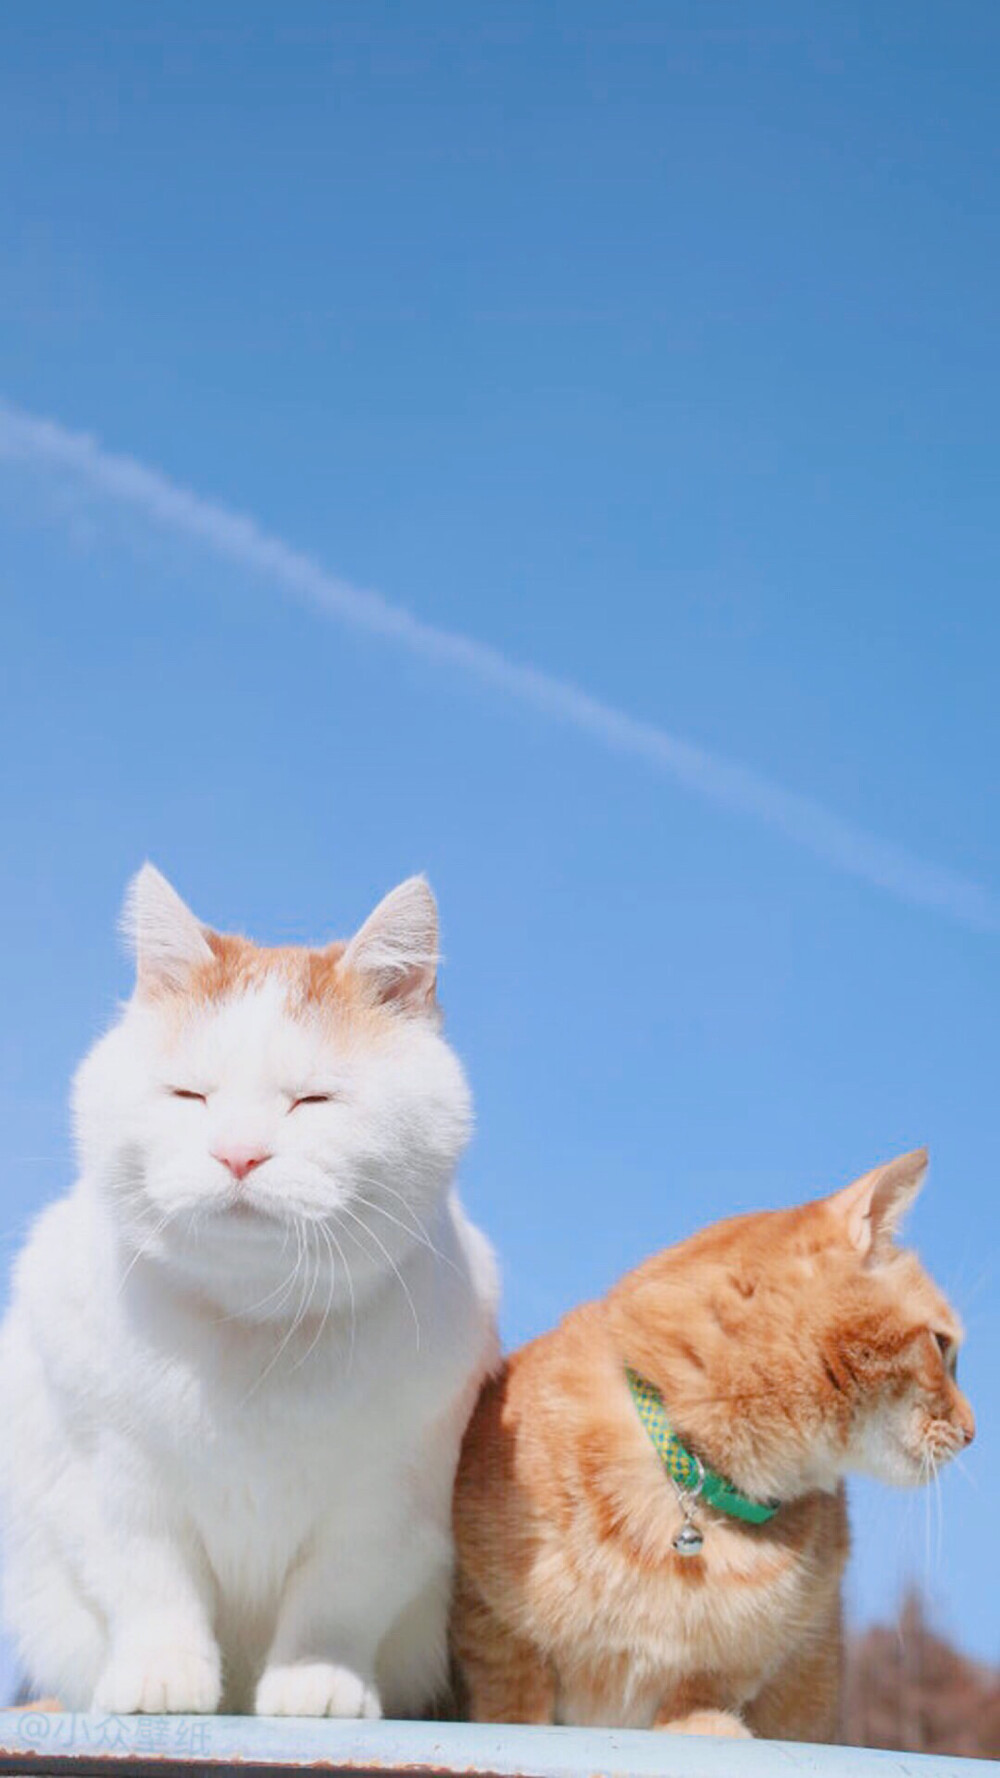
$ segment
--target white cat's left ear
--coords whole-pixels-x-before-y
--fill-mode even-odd
[[[879,1259],[890,1249],[897,1231],[923,1183],[928,1165],[927,1149],[921,1148],[898,1157],[870,1171],[828,1199],[827,1204],[842,1223],[851,1243],[861,1255]]]
[[[122,928],[134,948],[138,991],[154,991],[158,988],[182,988],[195,966],[212,960],[213,955],[204,928],[170,884],[153,865],[146,862],[129,885],[121,919]]]
[[[424,1011],[433,1006],[439,950],[437,906],[429,885],[421,875],[406,880],[384,898],[347,946],[340,967],[363,980],[372,997],[383,1003],[391,1003],[409,1011]]]

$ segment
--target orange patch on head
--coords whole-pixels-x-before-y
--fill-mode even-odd
[[[303,946],[261,946],[239,935],[203,930],[211,955],[191,968],[182,984],[160,983],[146,989],[147,997],[172,1002],[178,1007],[218,1005],[277,980],[285,991],[290,1016],[327,1015],[339,1023],[349,1022],[373,1038],[392,1024],[392,1014],[373,1000],[362,982],[341,964],[347,945],[338,941],[316,950]]]
[[[217,1002],[279,976],[295,1009],[318,1008],[368,1017],[371,1024],[379,1007],[436,1020],[437,912],[433,894],[423,877],[410,878],[385,897],[348,944],[335,943],[316,950],[293,946],[266,948],[238,936],[215,932],[202,924],[155,868],[147,864],[137,875],[128,892],[122,923],[135,944],[138,992],[144,999]]]

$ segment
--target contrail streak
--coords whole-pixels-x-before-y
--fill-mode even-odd
[[[907,902],[984,931],[1000,932],[1000,899],[991,890],[948,869],[934,865],[846,821],[808,797],[792,792],[753,770],[686,741],[599,700],[561,678],[515,660],[473,638],[423,622],[381,596],[346,583],[248,518],[191,492],[134,459],[105,451],[92,435],[75,432],[0,402],[0,457],[75,480],[96,495],[136,511],[147,520],[202,543],[215,554],[266,577],[285,592],[326,617],[377,636],[385,642],[451,668],[588,735],[608,749],[639,760],[698,795],[773,828],[838,869]]]

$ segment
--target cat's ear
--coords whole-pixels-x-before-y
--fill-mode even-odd
[[[415,875],[398,886],[384,898],[346,947],[340,966],[360,979],[373,999],[415,1012],[433,1009],[438,958],[438,922],[436,902],[426,879]]]
[[[890,1250],[896,1233],[923,1183],[928,1163],[927,1149],[921,1148],[902,1155],[870,1171],[828,1199],[827,1204],[841,1223],[851,1245],[863,1256],[878,1260]]]
[[[212,959],[212,953],[205,929],[160,872],[147,861],[129,885],[122,913],[122,928],[134,951],[138,992],[154,992],[160,988],[182,988],[193,968]]]

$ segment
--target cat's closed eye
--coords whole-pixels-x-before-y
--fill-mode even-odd
[[[294,1097],[289,1107],[290,1112],[304,1106],[329,1103],[338,1096],[331,1092],[320,1092]]]
[[[957,1379],[958,1348],[949,1335],[940,1331],[935,1331],[933,1336],[941,1353],[948,1375],[953,1379]]]
[[[184,1100],[207,1103],[207,1095],[191,1089],[175,1088],[170,1089],[172,1097]]]

